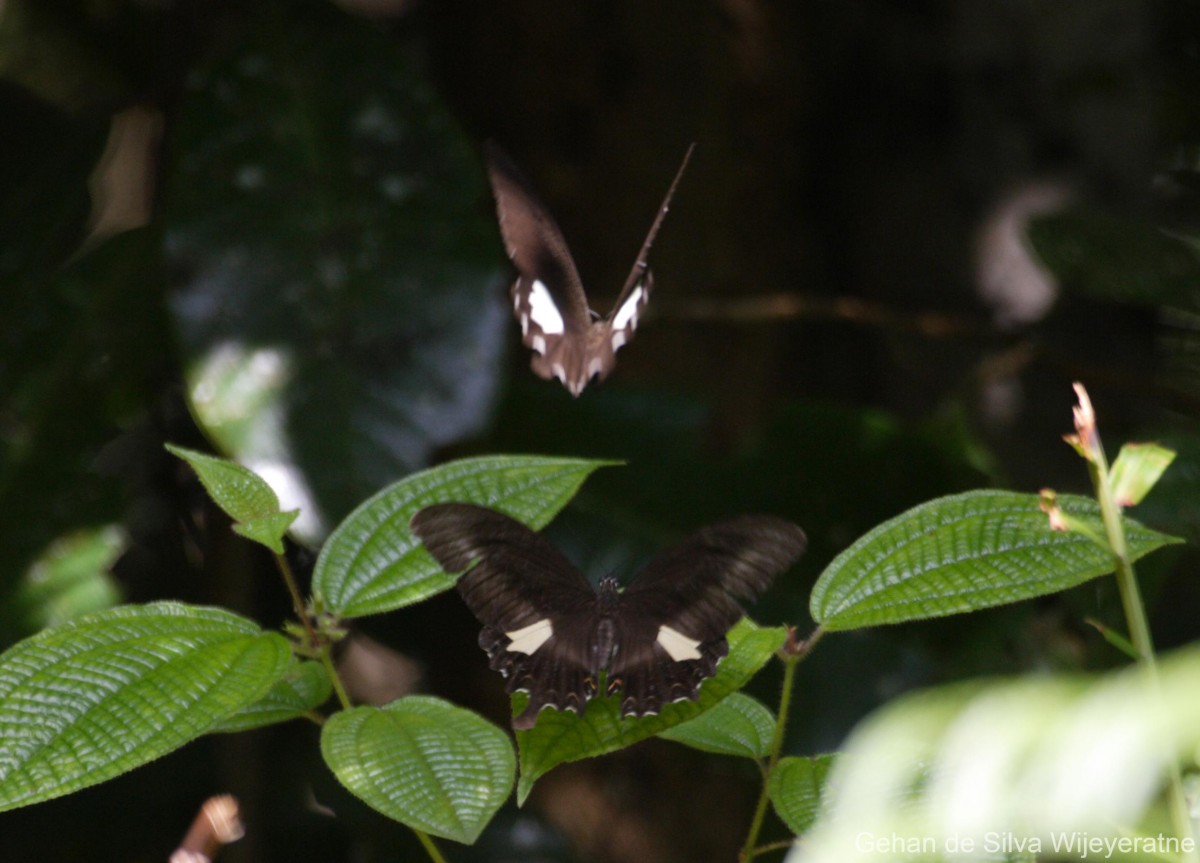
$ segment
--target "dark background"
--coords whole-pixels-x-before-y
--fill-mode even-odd
[[[241,4],[192,0],[8,0],[0,17],[0,643],[9,645],[52,617],[30,595],[31,564],[53,542],[91,525],[121,524],[126,540],[105,584],[129,602],[168,597],[227,606],[276,627],[289,613],[269,556],[233,536],[187,470],[160,448],[168,440],[240,457],[286,489],[304,488],[307,522],[293,562],[304,573],[323,534],[369,493],[425,465],[472,452],[534,452],[625,459],[593,477],[551,533],[591,575],[630,575],[652,550],[721,515],[764,510],[795,519],[810,535],[809,554],[753,611],[759,621],[810,627],[806,594],[831,558],[877,523],[936,495],[983,486],[1087,492],[1086,466],[1066,444],[1074,379],[1087,383],[1112,457],[1124,440],[1161,440],[1181,457],[1135,517],[1191,540],[1197,535],[1200,380],[1196,161],[1200,151],[1200,15],[1195,4],[1106,0],[594,2],[559,0]],[[250,833],[222,860],[420,860],[414,840],[343,795],[317,757],[317,729],[300,725],[196,742],[175,755],[72,797],[0,816],[5,859],[165,860],[206,795],[229,790],[241,798]],[[475,849],[445,848],[451,860],[732,860],[744,834],[760,778],[753,765],[654,741],[612,756],[561,768],[544,778],[524,809],[506,808]],[[1061,596],[972,616],[828,637],[801,668],[789,753],[831,751],[856,719],[901,691],[973,675],[1105,668],[1122,662],[1082,618],[1123,626],[1114,587],[1103,578]],[[595,307],[608,311],[688,143],[698,148],[652,254],[657,289],[646,320],[609,381],[576,399],[531,375],[506,308],[507,270],[479,157],[482,140],[495,138],[524,169],[563,228]],[[476,626],[453,594],[361,625],[396,688],[435,692],[504,722],[504,694],[475,645]],[[1166,650],[1198,636],[1194,551],[1159,553],[1140,566],[1158,645]],[[751,691],[774,706],[779,670],[769,667]]]

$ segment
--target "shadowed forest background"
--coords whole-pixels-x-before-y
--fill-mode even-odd
[[[631,576],[652,551],[720,516],[767,511],[802,524],[811,542],[806,558],[751,611],[756,620],[809,630],[808,593],[820,569],[863,532],[920,501],[968,488],[1087,490],[1086,466],[1060,436],[1071,430],[1072,380],[1088,385],[1110,451],[1126,440],[1160,440],[1180,456],[1135,518],[1193,542],[1200,533],[1200,6],[1131,0],[581,2],[74,0],[0,0],[0,647],[68,615],[122,601],[174,598],[229,607],[276,627],[289,613],[269,556],[234,535],[163,441],[219,451],[261,471],[291,506],[305,507],[291,559],[304,575],[323,536],[360,501],[401,476],[454,456],[496,451],[622,459],[593,477],[549,534],[591,576]],[[291,726],[207,739],[108,784],[0,817],[6,860],[165,860],[206,795],[229,790],[241,799],[249,832],[221,861],[406,860],[420,852],[410,834],[348,797],[318,760],[315,726]],[[448,847],[451,860],[732,861],[760,780],[752,765],[653,740],[612,756],[561,767],[543,779],[522,811],[510,804],[475,848]],[[1110,668],[1123,660],[1083,619],[1121,622],[1115,586],[1103,579],[1054,597],[966,617],[831,636],[801,669],[789,753],[834,750],[856,720],[904,690],[979,675]],[[697,149],[651,254],[656,288],[645,320],[608,381],[578,398],[532,375],[506,300],[510,279],[479,154],[482,140],[497,140],[527,174],[563,230],[596,310],[607,313],[689,142]],[[478,624],[450,593],[362,628],[346,650],[365,699],[431,691],[503,722],[508,700],[476,643]],[[1168,650],[1200,636],[1196,551],[1180,546],[1140,566],[1158,647]],[[779,678],[770,665],[748,690],[770,700]]]

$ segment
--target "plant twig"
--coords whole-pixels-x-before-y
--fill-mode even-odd
[[[824,634],[824,630],[818,627],[802,642],[795,642],[795,628],[789,628],[787,640],[779,655],[784,663],[784,671],[777,720],[767,764],[763,772],[763,785],[745,842],[739,856],[740,863],[748,863],[761,851],[768,848],[755,848],[769,805],[769,778],[781,758],[789,714],[796,667],[809,653]]]
[[[1079,399],[1079,406],[1074,410],[1077,434],[1067,439],[1086,459],[1100,509],[1108,545],[1114,558],[1116,580],[1131,640],[1139,663],[1146,671],[1155,699],[1161,699],[1161,684],[1149,626],[1127,545],[1121,510],[1112,493],[1107,459],[1099,435],[1091,402],[1083,385],[1077,382],[1074,386]],[[1178,762],[1172,756],[1169,760],[1169,806],[1174,827],[1180,838],[1193,837],[1192,825]],[[1184,853],[1184,859],[1192,863],[1200,863],[1194,843],[1188,843],[1192,850]]]

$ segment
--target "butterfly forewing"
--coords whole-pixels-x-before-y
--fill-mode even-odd
[[[700,683],[715,672],[716,665],[729,649],[724,635],[743,615],[742,602],[754,601],[778,575],[791,567],[803,552],[807,541],[801,529],[785,520],[762,516],[744,516],[704,528],[678,545],[654,558],[621,596],[621,618],[640,629],[639,637],[621,642],[628,647],[615,656],[610,675],[624,682],[622,714],[657,713],[662,704],[697,696]]]
[[[446,572],[463,573],[456,585],[469,609],[482,623],[502,632],[514,632],[547,618],[551,613],[574,612],[594,606],[595,592],[584,576],[547,539],[518,521],[496,511],[471,504],[448,503],[423,508],[413,517],[410,527]]]
[[[468,607],[484,626],[478,642],[489,655],[489,665],[507,678],[509,692],[520,690],[530,692],[530,707],[514,721],[515,728],[531,727],[538,711],[545,705],[578,710],[589,696],[589,680],[594,680],[589,653],[591,632],[595,625],[596,594],[582,574],[545,538],[514,519],[485,507],[450,503],[423,508],[413,518],[410,527],[441,566],[448,572],[462,574],[455,585]]]

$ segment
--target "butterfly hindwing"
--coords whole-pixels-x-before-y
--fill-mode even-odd
[[[597,593],[583,576],[547,539],[506,515],[471,504],[442,504],[424,508],[413,517],[411,528],[446,571],[461,574],[456,587],[483,627],[479,640],[493,668],[506,676],[508,692],[527,691],[529,705],[513,722],[517,729],[531,728],[543,706],[579,712],[604,683],[604,694],[618,697],[621,716],[657,714],[664,704],[698,697],[700,687],[728,651],[726,633],[743,614],[742,603],[754,599],[801,555],[805,546],[804,532],[789,522],[771,517],[745,516],[707,527],[653,560],[622,594],[612,578],[603,580]]]
[[[742,604],[753,600],[767,588],[775,577],[790,567],[806,548],[804,531],[786,520],[763,516],[743,516],[703,528],[678,545],[654,558],[621,596],[621,617],[639,632],[625,636],[609,675],[623,683],[622,714],[657,713],[662,704],[697,696],[700,683],[715,672],[716,665],[729,651],[725,633],[744,615]]]

